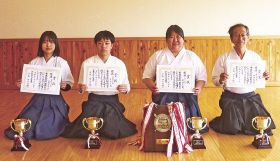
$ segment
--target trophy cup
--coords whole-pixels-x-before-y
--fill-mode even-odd
[[[98,133],[95,133],[95,131],[100,129],[103,125],[103,121],[104,122],[102,118],[94,117],[87,117],[89,118],[84,118],[82,122],[84,127],[85,128],[90,131],[91,131],[91,134],[89,134],[85,147],[87,149],[99,149],[101,145],[101,141],[99,137],[98,138]]]
[[[265,149],[272,148],[269,138],[269,136],[263,131],[265,130],[269,127],[271,123],[271,119],[270,117],[262,116],[257,116],[252,119],[252,124],[253,128],[260,131],[260,134],[259,134],[255,136],[253,141],[252,144],[253,145],[258,149]]]
[[[199,130],[204,129],[206,127],[207,123],[207,118],[197,117],[190,117],[192,118],[187,118],[187,125],[190,129],[195,130],[195,133],[192,135],[190,141],[191,139],[191,145],[193,149],[206,149],[205,144],[204,146],[204,141],[201,134],[200,135]],[[191,126],[189,126],[189,123],[191,123]],[[202,124],[205,123],[204,125]]]
[[[10,122],[10,125],[11,129],[18,133],[20,135],[15,135],[14,138],[14,144],[11,150],[12,151],[28,151],[31,146],[28,139],[23,137],[23,133],[27,131],[31,128],[31,120],[23,118],[19,119],[13,120]]]

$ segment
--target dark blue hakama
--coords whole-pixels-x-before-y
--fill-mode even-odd
[[[24,108],[21,113],[16,118],[27,118],[31,120],[32,124],[30,129],[24,133],[24,137],[30,139],[35,139],[42,140],[54,138],[59,137],[64,130],[66,126],[69,122],[68,114],[69,110],[69,107],[64,100],[63,96],[61,95],[36,94],[35,93],[29,102]],[[9,127],[3,132],[8,138],[13,139],[16,133]]]
[[[157,104],[161,105],[165,105],[171,102],[181,102],[185,107],[186,114],[186,118],[189,118],[194,116],[198,117],[202,117],[199,107],[197,99],[197,96],[192,93],[161,93],[157,94],[153,94],[152,97],[152,101]],[[200,133],[204,133],[209,131],[209,127],[207,125],[206,128],[202,129],[200,132]],[[187,129],[192,133],[194,133],[194,131],[190,129]]]

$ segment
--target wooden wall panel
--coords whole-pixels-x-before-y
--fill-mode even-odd
[[[273,73],[275,76],[275,80],[276,82],[280,82],[280,64],[279,66],[280,62],[280,41],[279,39],[277,40],[272,41],[272,55],[275,55],[275,72]]]
[[[142,74],[146,63],[151,55],[156,51],[165,47],[166,45],[165,38],[131,38],[117,38],[112,51],[112,55],[116,56],[123,60],[128,70],[129,78],[132,88],[145,88],[142,82]],[[0,39],[0,89],[16,89],[15,81],[21,78],[21,75],[23,64],[27,63],[37,55],[38,39]],[[206,66],[208,77],[208,88],[213,86],[211,79],[212,68],[218,56],[230,50],[232,46],[228,37],[186,37],[186,47],[196,53],[201,59]],[[270,86],[280,86],[280,60],[280,37],[273,36],[275,37],[251,37],[248,48],[259,53],[262,58],[267,61],[267,70],[271,73],[271,77],[267,84]],[[60,39],[61,57],[67,60],[69,64],[76,82],[77,82],[82,61],[96,54],[96,47],[92,38],[66,38],[64,39]]]
[[[96,49],[92,40],[93,39],[76,39],[78,40],[72,39],[62,39],[61,41],[60,39],[61,55],[62,57],[67,60],[70,66],[75,82],[78,82],[78,79],[81,65],[84,59],[88,58],[94,54],[92,53],[96,53]]]

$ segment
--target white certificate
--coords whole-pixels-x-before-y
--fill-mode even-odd
[[[120,68],[116,66],[93,65],[87,64],[84,67],[84,82],[82,82],[88,86],[87,91],[112,91],[116,92],[117,90],[117,86],[119,85],[120,79]]]
[[[194,69],[191,67],[180,66],[162,65],[157,65],[156,78],[156,84],[159,90],[159,92],[164,92],[183,93],[193,93],[193,89],[195,85],[195,76]]]
[[[61,69],[56,67],[50,67],[35,65],[24,64],[23,69],[22,77],[22,81],[20,90],[21,92],[36,93],[44,94],[59,95],[60,93],[61,72]]]
[[[226,86],[229,87],[247,87],[264,88],[266,83],[264,77],[263,79],[263,74],[265,70],[265,61],[250,61],[246,62],[242,61],[233,60],[227,62],[227,73],[229,76],[228,81],[227,79]]]

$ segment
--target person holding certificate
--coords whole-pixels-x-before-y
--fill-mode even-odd
[[[267,111],[262,102],[260,95],[255,93],[256,87],[247,85],[241,86],[229,86],[229,70],[226,64],[232,61],[238,61],[244,64],[249,64],[246,62],[255,62],[262,61],[261,57],[253,51],[249,50],[246,46],[249,40],[249,29],[246,25],[242,24],[235,24],[229,28],[230,39],[234,46],[232,50],[222,55],[217,59],[212,72],[212,77],[213,83],[217,86],[222,86],[224,90],[221,96],[219,103],[220,107],[222,111],[221,116],[214,118],[210,123],[210,127],[216,131],[222,133],[231,134],[244,133],[242,134],[254,135],[259,133],[252,126],[252,119],[257,116],[270,116],[269,112]],[[260,76],[261,79],[269,80],[269,73],[264,69]],[[271,125],[266,131],[269,135],[273,135],[271,129],[275,129],[275,125],[272,119]],[[250,78],[246,80],[253,80]],[[239,74],[238,71],[235,75]]]
[[[31,127],[28,131],[24,133],[24,137],[28,139],[36,139],[41,140],[55,138],[61,135],[65,127],[69,122],[68,116],[69,108],[62,95],[60,94],[56,95],[35,93],[27,105],[23,109],[17,117],[18,119],[22,118],[31,119]],[[61,80],[57,80],[60,82],[60,89],[64,91],[70,90],[74,82],[74,80],[69,66],[66,60],[60,57],[60,49],[57,36],[53,31],[44,31],[41,36],[39,42],[37,57],[32,60],[29,64],[34,66],[55,67],[60,68],[61,76]],[[4,132],[8,138],[13,139],[16,133],[9,127]],[[23,86],[23,81],[22,83],[20,79],[17,83],[18,87]],[[47,84],[48,79],[47,81],[40,84]],[[58,84],[58,91],[59,89],[59,82]]]
[[[180,102],[185,105],[186,117],[188,118],[193,116],[197,116],[201,117],[201,114],[198,103],[197,98],[205,84],[207,80],[207,75],[206,70],[204,65],[198,56],[194,52],[187,50],[184,46],[184,33],[181,27],[177,25],[171,25],[166,32],[166,38],[167,48],[157,51],[151,56],[145,66],[142,79],[144,84],[152,91],[152,101],[157,104],[164,105],[173,102]],[[161,65],[169,65],[173,67],[187,67],[193,70],[194,75],[193,79],[194,83],[194,87],[190,91],[182,92],[175,92],[175,90],[170,92],[160,92],[159,85],[156,84],[157,79],[162,79],[157,77],[157,68]],[[206,128],[201,131],[204,132],[208,131],[208,128]],[[178,82],[174,82],[175,84]]]
[[[126,67],[122,61],[116,57],[111,55],[111,52],[115,38],[111,32],[105,30],[97,33],[94,38],[94,41],[97,47],[97,55],[90,57],[83,62],[80,70],[78,90],[81,94],[88,90],[88,100],[82,103],[82,113],[65,129],[63,136],[70,138],[87,138],[90,132],[84,128],[82,122],[85,118],[94,117],[103,118],[104,123],[101,129],[96,131],[102,136],[112,139],[123,138],[134,134],[137,132],[135,124],[125,118],[124,114],[125,108],[119,100],[118,95],[119,93],[126,94],[130,91],[130,87]]]

